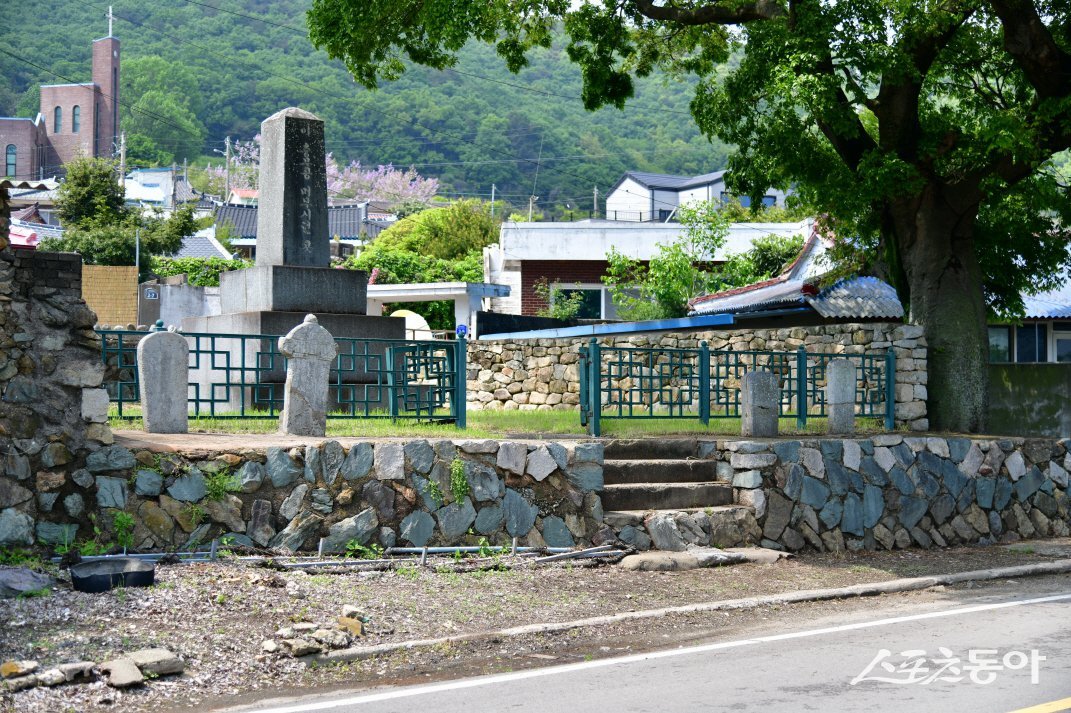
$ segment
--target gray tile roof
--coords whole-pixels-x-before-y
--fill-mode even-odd
[[[826,319],[900,319],[905,315],[894,288],[875,277],[849,277],[821,290],[816,287],[827,268],[819,258],[825,253],[825,241],[816,233],[810,236],[797,259],[778,277],[694,299],[690,304],[692,314],[748,314],[788,308],[810,308]]]
[[[226,259],[231,257],[215,240],[199,231],[199,233],[184,238],[181,248],[172,256],[178,258],[209,258],[214,257]]]
[[[904,315],[904,311],[894,288],[877,278],[864,276],[844,279],[823,290],[816,296],[803,298],[822,316],[828,318],[878,318],[901,319]]]
[[[328,206],[328,232],[330,237],[338,236],[341,240],[354,240],[360,237],[362,230],[369,232],[365,224],[365,204],[351,204],[353,205]],[[257,206],[246,206],[231,204],[223,204],[216,207],[216,217],[217,223],[227,222],[231,224],[233,233],[237,237],[255,239],[257,232]]]

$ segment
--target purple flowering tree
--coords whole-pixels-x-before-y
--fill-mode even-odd
[[[421,177],[413,168],[401,170],[391,165],[381,165],[373,169],[365,168],[357,160],[341,167],[332,154],[327,153],[325,159],[329,200],[338,201],[348,200],[381,202],[393,206],[408,202],[428,202],[437,193],[438,179]],[[232,147],[230,174],[231,189],[252,189],[257,187],[261,137],[259,133],[252,141],[236,141]],[[223,194],[226,183],[226,169],[223,164],[205,169],[206,185],[209,193]]]

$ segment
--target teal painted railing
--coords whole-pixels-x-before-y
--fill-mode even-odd
[[[332,407],[327,418],[400,418],[450,422],[465,427],[466,371],[467,351],[464,337],[451,341],[335,338],[340,350],[330,374]],[[278,351],[278,336],[204,333],[182,333],[189,346],[189,402],[191,416],[227,419],[274,418],[282,411],[287,359]],[[139,418],[139,388],[137,372],[137,345],[146,332],[115,330],[97,330],[102,339],[101,358],[106,367],[105,386],[120,418]]]
[[[601,435],[601,422],[606,419],[696,419],[705,424],[716,418],[740,418],[740,381],[746,372],[754,370],[770,371],[778,375],[781,387],[780,416],[795,417],[800,428],[806,426],[808,417],[825,417],[825,370],[830,360],[838,358],[849,359],[857,364],[856,406],[859,417],[883,418],[887,430],[895,428],[895,355],[891,348],[883,354],[813,354],[801,348],[795,352],[711,350],[705,341],[696,348],[628,347],[604,346],[594,339],[580,349],[580,384],[581,422],[593,436]]]

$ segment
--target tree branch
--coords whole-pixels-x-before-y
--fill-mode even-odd
[[[653,0],[635,0],[635,5],[638,12],[650,20],[670,22],[686,25],[737,24],[762,20],[769,20],[784,16],[786,12],[782,5],[774,0],[758,0],[754,2],[726,7],[716,4],[701,5],[697,7],[683,7],[656,5]]]
[[[1071,94],[1071,55],[1058,46],[1032,3],[1025,0],[991,0],[991,4],[1004,29],[1004,48],[1022,70],[1041,98],[1065,97]]]

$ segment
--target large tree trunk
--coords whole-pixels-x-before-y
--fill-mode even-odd
[[[982,289],[982,277],[972,236],[977,209],[963,189],[931,185],[916,196],[896,203],[887,211],[885,230],[894,236],[909,294],[910,319],[923,326],[928,344],[928,417],[932,429],[959,432],[979,432],[985,428],[987,413],[988,340],[986,326],[987,312]]]

